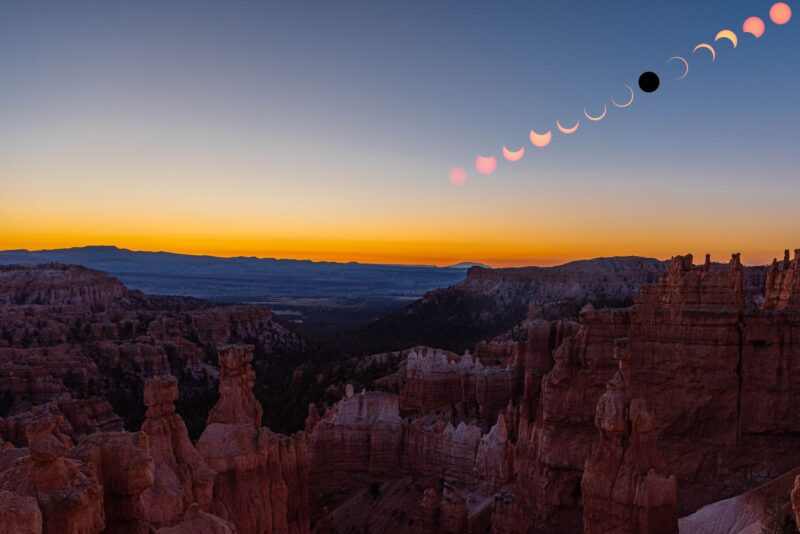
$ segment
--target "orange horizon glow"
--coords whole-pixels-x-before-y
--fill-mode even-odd
[[[581,255],[569,252],[562,247],[544,247],[539,249],[522,246],[510,247],[505,250],[483,251],[474,246],[464,246],[461,251],[441,243],[410,243],[386,242],[383,247],[375,247],[375,243],[350,241],[344,249],[338,248],[336,243],[313,242],[304,240],[295,242],[277,241],[278,248],[259,247],[254,243],[247,244],[234,240],[212,244],[197,239],[175,238],[162,240],[130,238],[112,241],[43,239],[26,242],[4,239],[0,240],[0,251],[19,250],[36,251],[94,246],[112,246],[137,252],[163,252],[201,256],[212,256],[224,258],[249,257],[276,259],[307,260],[318,262],[409,265],[432,265],[443,267],[464,262],[477,262],[496,268],[558,265],[572,261],[608,257],[637,256],[664,260],[676,255],[692,253],[699,264],[706,253],[710,253],[714,262],[727,263],[732,253],[741,249],[721,250],[709,250],[697,248],[679,248],[666,252],[653,248],[628,249],[616,246],[604,251],[596,247],[583,248],[585,254]],[[774,258],[780,258],[786,248],[794,248],[787,245],[767,252],[741,250],[743,263],[747,265],[766,265]],[[320,248],[312,249],[306,247],[315,245]]]

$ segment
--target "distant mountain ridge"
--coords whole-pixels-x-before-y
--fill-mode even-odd
[[[189,255],[165,252],[132,251],[111,246],[91,246],[85,247],[36,251],[22,250],[0,251],[0,265],[19,264],[26,265],[48,263],[76,264],[106,272],[118,278],[129,287],[151,294],[187,296],[222,301],[254,301],[276,298],[339,298],[346,299],[418,297],[435,288],[446,287],[464,279],[465,269],[418,265],[394,265],[323,262],[246,257],[225,258],[205,255]]]

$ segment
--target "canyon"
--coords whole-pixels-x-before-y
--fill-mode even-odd
[[[468,533],[649,533],[758,531],[800,516],[800,420],[796,415],[800,359],[800,249],[765,267],[744,267],[735,253],[725,265],[685,255],[654,263],[622,259],[592,264],[591,274],[569,271],[493,272],[473,266],[463,287],[443,293],[468,292],[524,315],[505,332],[468,345],[435,348],[410,341],[393,352],[359,357],[355,374],[383,373],[366,391],[357,375],[337,383],[321,372],[328,395],[308,405],[304,427],[287,436],[263,426],[274,401],[257,395],[259,379],[304,342],[259,306],[214,306],[193,299],[146,296],[97,271],[72,266],[0,267],[0,398],[4,402],[0,428],[0,532],[178,532],[300,533],[385,532]],[[213,401],[184,412],[203,419],[194,438],[178,406],[212,389]],[[593,272],[598,264],[617,273]]]

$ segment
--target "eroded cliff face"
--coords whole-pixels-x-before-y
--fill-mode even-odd
[[[144,419],[144,408],[141,404],[143,385],[150,377],[171,374],[180,377],[184,394],[195,393],[201,396],[217,381],[215,350],[218,344],[246,342],[254,344],[266,371],[270,364],[269,353],[279,359],[301,347],[299,338],[275,322],[270,311],[258,306],[213,306],[193,299],[148,296],[127,289],[115,279],[99,272],[75,266],[45,265],[0,267],[0,435],[20,446],[24,445],[24,431],[9,427],[8,418],[42,404],[54,401],[74,431],[72,438],[98,431],[122,430],[121,419],[112,416],[114,411],[121,415],[130,429],[138,428]]]
[[[182,419],[175,411],[174,403],[178,398],[178,379],[168,375],[153,378],[146,383],[144,391],[144,400],[147,407],[147,417],[141,429],[149,438],[150,452],[155,462],[156,471],[153,484],[143,495],[147,519],[152,526],[171,526],[179,522],[192,504],[196,504],[203,511],[210,511],[214,473],[200,456],[189,439],[188,431]]]
[[[41,515],[41,531],[46,534],[54,533],[79,534],[100,532],[106,525],[103,504],[103,489],[90,466],[63,456],[72,443],[66,443],[55,434],[59,421],[53,416],[43,414],[27,428],[29,449],[7,469],[0,474],[0,491],[14,494],[6,502],[22,504],[28,518],[32,516],[30,500],[19,501],[21,496],[34,499]],[[5,513],[12,512],[9,521],[19,521],[20,517],[6,506]]]
[[[484,365],[481,359],[473,357],[469,351],[460,356],[437,349],[423,348],[421,352],[413,350],[408,354],[402,388],[399,398],[401,412],[405,414],[426,414],[435,410],[445,411],[454,410],[465,416],[474,414],[485,429],[492,424],[520,386],[521,381],[518,363],[519,359],[516,343],[502,343],[491,347],[496,350],[491,354],[484,347],[481,351],[486,359],[492,361],[493,365]]]
[[[493,492],[510,482],[513,465],[513,447],[509,438],[504,416],[500,415],[489,432],[482,435],[481,427],[461,421],[456,426],[436,415],[405,420],[400,416],[397,396],[389,393],[371,392],[353,393],[352,388],[348,388],[347,395],[317,421],[315,411],[310,412],[309,450],[311,459],[310,480],[312,512],[315,517],[322,517],[325,506],[347,508],[364,488],[373,487],[377,494],[373,503],[368,503],[370,517],[385,507],[388,500],[395,509],[414,508],[421,497],[420,492],[425,488],[428,501],[443,490],[441,481],[446,481],[447,487],[435,514],[447,532],[461,532],[453,525],[488,525]],[[338,510],[323,520],[335,528],[347,528],[355,525]],[[390,524],[392,531],[413,532],[422,524],[421,519],[412,529],[403,516],[395,514]],[[383,489],[392,490],[391,497],[379,497]],[[415,483],[401,481],[409,475]],[[354,491],[356,496],[342,504]],[[396,485],[407,488],[400,493]]]
[[[234,525],[238,532],[250,532],[258,534],[289,533],[305,533],[310,531],[308,484],[309,457],[305,434],[301,432],[291,437],[280,435],[260,426],[262,409],[252,394],[252,370],[253,346],[240,345],[222,348],[219,355],[222,372],[220,379],[220,399],[209,415],[209,423],[197,444],[197,453],[215,473],[211,511]]]
[[[11,524],[12,532],[41,532],[45,534],[93,534],[105,531],[121,534],[144,534],[154,531],[176,534],[186,532],[229,534],[237,531],[261,534],[310,532],[308,497],[308,456],[305,434],[286,437],[259,427],[261,409],[251,392],[253,346],[224,346],[219,353],[222,368],[220,401],[213,411],[213,419],[194,448],[182,419],[175,411],[174,402],[178,397],[178,381],[172,376],[158,376],[148,381],[144,392],[147,416],[141,432],[100,432],[81,437],[76,445],[63,431],[63,418],[44,405],[31,411],[24,423],[28,448],[15,448],[0,440],[0,530]]]
[[[795,427],[797,422],[787,409],[795,394],[792,361],[800,357],[796,339],[798,314],[789,305],[779,304],[792,301],[785,289],[769,293],[762,306],[757,309],[747,274],[735,254],[726,269],[714,268],[708,259],[702,266],[693,266],[692,256],[678,256],[670,262],[667,273],[654,285],[643,288],[631,309],[583,311],[580,329],[554,352],[554,368],[543,378],[535,412],[531,414],[533,381],[527,381],[522,406],[530,411],[521,417],[517,447],[515,491],[526,509],[533,510],[533,518],[520,517],[520,523],[542,532],[557,532],[561,527],[579,531],[582,526],[580,482],[593,440],[595,407],[616,369],[612,355],[614,338],[630,338],[630,370],[637,378],[631,386],[631,397],[643,399],[654,418],[654,431],[659,437],[659,448],[669,469],[677,477],[678,512],[682,516],[706,504],[747,490],[800,464],[800,449]],[[776,265],[771,281],[774,287],[791,286],[797,261]]]
[[[629,338],[617,339],[614,357],[619,363],[619,369],[609,382],[597,405],[595,422],[599,435],[586,462],[582,479],[582,498],[584,533],[589,534],[604,534],[612,532],[622,534],[677,534],[678,528],[676,483],[675,477],[669,474],[667,466],[657,449],[654,420],[643,399],[630,397],[632,377],[628,368],[629,352]]]

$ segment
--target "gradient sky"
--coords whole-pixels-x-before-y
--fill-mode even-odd
[[[111,244],[140,250],[377,262],[446,264],[466,260],[502,265],[550,264],[568,259],[630,254],[666,257],[683,252],[711,253],[721,261],[736,249],[747,263],[764,263],[787,248],[800,247],[800,89],[800,4],[788,26],[776,26],[767,19],[772,1],[477,1],[95,2],[39,2],[27,0],[0,2],[0,249]],[[597,113],[613,92],[620,101],[644,69],[661,74],[662,87],[651,96],[637,91],[635,103],[567,137],[557,134],[545,150],[530,147],[527,131],[553,129],[556,119],[572,124],[585,107]],[[524,144],[529,154],[516,165],[500,161],[497,172],[484,178],[471,166],[477,153],[499,156],[503,144],[515,149]],[[741,37],[737,50],[721,40],[713,65],[706,51],[691,56],[691,48],[727,27]],[[741,22],[752,14],[766,19],[767,31],[760,40],[741,33]],[[686,55],[691,65],[687,80],[673,81],[681,67],[664,63],[671,55]],[[467,166],[470,178],[464,187],[451,186],[446,176],[454,166]]]

